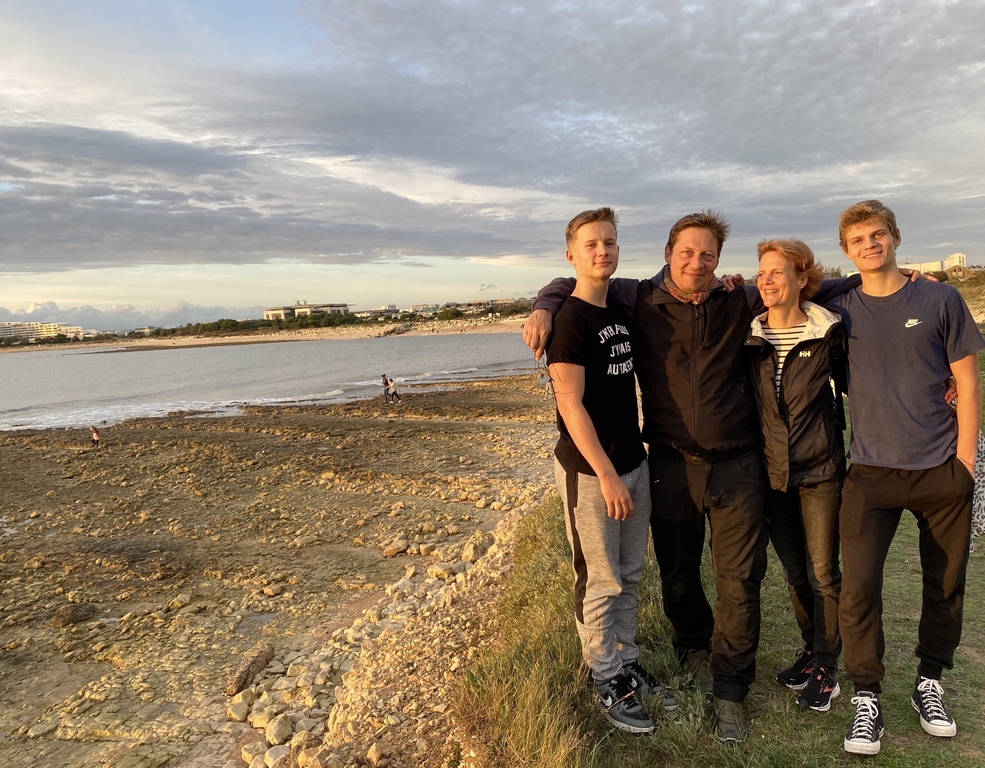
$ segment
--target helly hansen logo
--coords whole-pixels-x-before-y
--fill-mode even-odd
[[[799,356],[801,358],[810,358],[811,356],[811,351],[809,350],[803,350],[805,351],[800,351]]]

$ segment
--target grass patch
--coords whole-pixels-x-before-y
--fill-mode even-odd
[[[495,640],[485,648],[459,686],[454,704],[460,722],[468,725],[479,765],[515,768],[619,768],[660,766],[750,768],[859,765],[859,759],[843,753],[842,741],[854,711],[848,682],[840,676],[845,691],[826,715],[798,710],[795,695],[772,682],[775,672],[791,662],[800,642],[779,564],[772,552],[769,572],[763,586],[763,619],[757,678],[746,704],[751,736],[742,746],[719,745],[713,737],[711,710],[680,676],[670,641],[670,628],[660,605],[659,578],[651,550],[647,558],[640,597],[638,638],[644,664],[677,691],[682,704],[673,714],[662,714],[649,702],[658,727],[653,736],[638,737],[613,730],[594,710],[582,665],[572,611],[570,554],[565,538],[560,502],[554,499],[527,517],[518,535],[512,572],[507,578],[497,613]],[[881,754],[870,762],[889,767],[961,768],[985,764],[985,579],[985,553],[973,553],[969,567],[963,641],[956,655],[956,667],[943,681],[959,733],[953,740],[935,739],[923,733],[909,702],[917,662],[913,655],[920,609],[920,571],[915,520],[906,512],[887,561],[884,593],[887,672],[883,697],[887,731]],[[709,600],[715,603],[707,552],[704,573]]]

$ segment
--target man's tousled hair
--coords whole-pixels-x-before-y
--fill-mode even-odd
[[[681,218],[672,226],[668,238],[667,247],[672,250],[681,233],[688,228],[700,228],[709,230],[716,238],[718,245],[718,255],[720,256],[722,248],[728,236],[730,229],[730,225],[722,212],[709,209],[700,212],[689,214]]]
[[[847,249],[846,231],[850,228],[873,218],[882,218],[893,237],[899,237],[899,230],[894,212],[878,200],[873,199],[857,203],[842,211],[839,220],[839,241],[842,248]]]
[[[807,282],[800,292],[800,300],[809,299],[815,294],[823,279],[823,272],[821,264],[817,261],[813,252],[803,241],[794,238],[786,239],[777,239],[763,240],[757,245],[759,261],[767,252],[777,252],[791,262],[799,275],[807,276]]]
[[[601,208],[584,211],[575,216],[568,224],[565,230],[566,245],[570,246],[577,236],[577,231],[583,226],[590,223],[603,222],[610,223],[617,231],[618,217],[611,207],[602,207]]]

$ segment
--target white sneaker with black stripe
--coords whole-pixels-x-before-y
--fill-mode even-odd
[[[862,755],[873,755],[878,754],[881,748],[881,739],[885,732],[882,713],[877,695],[871,692],[859,691],[851,701],[857,707],[855,716],[844,741],[844,749],[847,753]]]
[[[921,726],[924,731],[932,736],[943,737],[952,737],[956,735],[956,724],[943,704],[943,689],[938,679],[917,676],[915,688],[911,696],[911,706],[919,713]]]

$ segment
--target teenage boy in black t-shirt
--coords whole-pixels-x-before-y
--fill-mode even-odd
[[[874,199],[847,208],[840,216],[840,244],[861,274],[861,286],[829,302],[841,311],[849,339],[849,395],[852,421],[851,466],[844,485],[840,515],[843,581],[839,614],[846,672],[855,686],[857,711],[843,745],[850,754],[878,754],[884,729],[880,698],[885,646],[882,623],[882,587],[884,563],[904,508],[917,518],[922,581],[922,606],[916,651],[919,662],[911,703],[928,735],[947,737],[955,735],[956,725],[943,703],[942,670],[951,669],[962,626],[962,610],[970,540],[973,479],[983,396],[976,355],[985,344],[960,293],[951,286],[923,281],[910,283],[897,271],[895,250],[902,240],[893,212]],[[956,379],[958,398],[956,422],[943,396],[947,376]]]
[[[566,258],[575,268],[577,281],[571,298],[557,314],[548,349],[548,363],[557,405],[559,438],[555,452],[555,479],[565,507],[566,530],[573,554],[575,615],[584,661],[590,667],[598,708],[615,727],[634,733],[651,733],[655,725],[636,695],[660,695],[667,710],[678,704],[639,663],[635,640],[637,595],[647,541],[650,505],[649,474],[639,426],[632,349],[624,318],[605,304],[609,280],[618,265],[617,218],[609,207],[580,213],[566,226]]]

